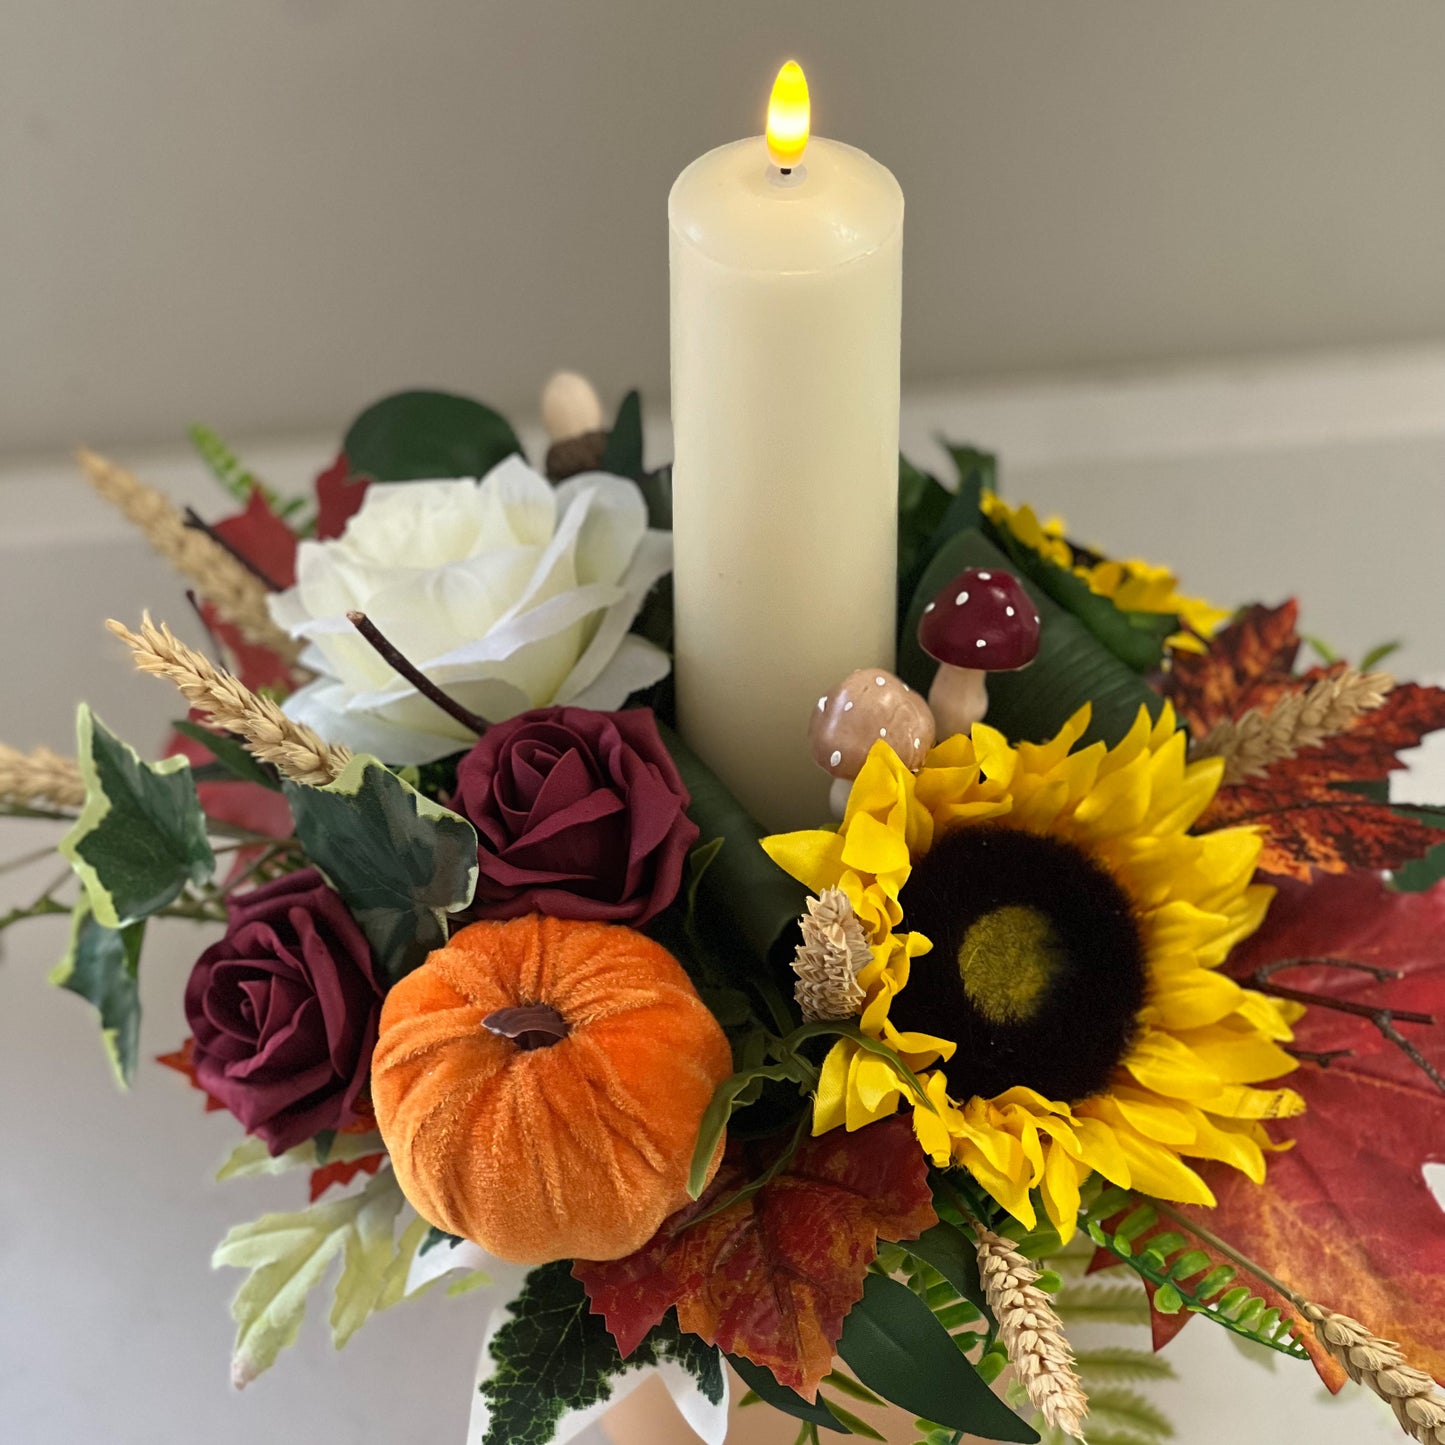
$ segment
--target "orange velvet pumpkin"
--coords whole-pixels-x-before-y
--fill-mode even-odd
[[[703,1111],[732,1066],[726,1037],[676,961],[654,941],[626,927],[531,916],[467,926],[389,992],[383,1008],[370,1085],[377,1119],[401,1187],[420,1215],[443,1230],[472,1240],[503,1260],[531,1264],[562,1258],[617,1259],[643,1246],[667,1216],[687,1202],[685,1185]]]

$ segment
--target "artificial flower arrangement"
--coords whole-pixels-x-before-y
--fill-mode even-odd
[[[185,989],[190,1036],[163,1058],[246,1131],[220,1177],[301,1172],[311,1203],[231,1230],[214,1261],[248,1272],[235,1301],[234,1382],[254,1380],[297,1335],[307,1295],[338,1265],[329,1320],[335,1341],[440,1279],[490,1294],[470,1437],[480,1445],[564,1440],[648,1373],[660,1373],[698,1434],[723,1439],[729,1363],[754,1398],[797,1418],[801,1443],[828,1431],[882,1439],[866,1414],[885,1400],[912,1413],[926,1445],[982,1438],[1159,1440],[1168,1424],[1128,1383],[1168,1372],[1151,1354],[1114,1346],[1076,1356],[1064,1331],[1071,1298],[1151,1324],[1156,1350],[1195,1317],[1384,1397],[1411,1438],[1445,1443],[1445,1234],[1420,1168],[1442,1137],[1445,1046],[1436,1023],[1445,966],[1445,815],[1389,803],[1396,754],[1445,724],[1445,693],[1332,657],[1306,665],[1292,602],[1225,613],[1181,594],[1167,569],[1105,558],[998,494],[990,457],[956,447],[951,485],[901,463],[897,674],[866,657],[799,722],[834,782],[835,821],[766,838],[670,724],[670,473],[645,469],[636,394],[606,428],[590,391],[573,377],[552,388],[545,477],[498,414],[462,397],[405,392],[363,412],[310,499],[283,501],[203,431],[200,452],[243,509],[208,524],[91,452],[85,474],[189,580],[214,656],[187,647],[165,625],[109,623],[142,670],[174,684],[190,707],[162,761],[146,762],[82,706],[76,759],[0,748],[0,812],[72,821],[61,848],[80,884],[73,906],[49,894],[0,922],[66,910],[74,922],[55,981],[93,1004],[122,1084],[140,1056],[137,973],[147,928],[168,917],[220,925]]]

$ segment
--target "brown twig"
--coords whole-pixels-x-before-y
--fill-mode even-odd
[[[1434,1027],[1438,1022],[1434,1015],[1415,1011],[1393,1009],[1293,988],[1270,981],[1275,973],[1287,968],[1306,967],[1330,967],[1366,973],[1382,984],[1402,977],[1398,971],[1351,960],[1320,958],[1278,960],[1258,966],[1248,981],[1259,992],[1290,1001],[1343,1013],[1366,1019],[1430,1079],[1437,1089],[1445,1094],[1445,1077],[1395,1025],[1400,1022]]]
[[[184,509],[185,526],[203,534],[228,554],[242,567],[273,593],[284,589],[257,564],[246,556],[213,527],[204,521],[192,507],[188,506]]]
[[[455,720],[479,736],[490,726],[489,722],[443,691],[429,679],[388,640],[362,611],[349,611],[346,616],[360,634],[387,663],[422,695]]]

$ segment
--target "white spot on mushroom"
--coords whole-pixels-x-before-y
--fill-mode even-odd
[[[879,731],[880,738],[887,738],[887,731],[886,727],[882,727]]]
[[[961,606],[967,603],[970,594],[965,590],[960,592],[956,598],[956,605]]]
[[[916,736],[913,740],[913,745],[915,749],[921,748],[921,738]]]
[[[828,699],[827,695],[819,697],[818,704],[818,711],[822,712],[826,710],[826,706]]]
[[[842,758],[842,754],[840,750],[835,749],[830,756],[830,766],[838,766],[841,762]]]
[[[936,604],[935,602],[929,602],[924,609],[924,613],[927,614],[935,610]]]
[[[1040,623],[1040,618],[1039,614],[1035,613],[1033,619],[1035,624]]]
[[[907,683],[903,684],[903,689],[905,693],[911,693],[912,689]]]
[[[980,571],[978,574],[979,579],[983,581],[987,581],[991,580],[991,573],[987,571]]]
[[[876,685],[881,687],[886,686],[887,677],[880,675],[875,678]]]
[[[980,637],[976,642],[976,647],[981,649],[986,646],[986,639]]]
[[[1006,616],[1011,618],[1015,616],[1015,610],[1011,605],[1006,608]]]
[[[853,710],[855,703],[849,699],[844,706],[844,711],[847,712]]]

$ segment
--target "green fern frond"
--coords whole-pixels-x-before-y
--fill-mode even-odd
[[[1130,1284],[1071,1284],[1065,1286],[1055,1298],[1056,1307],[1067,1325],[1083,1323],[1109,1323],[1129,1325],[1147,1325],[1150,1318],[1148,1300],[1143,1291]]]
[[[1125,1389],[1111,1388],[1094,1392],[1089,1398],[1089,1418],[1107,1425],[1112,1425],[1151,1440],[1165,1440],[1174,1437],[1173,1425],[1152,1403],[1134,1391]]]
[[[1171,1363],[1161,1355],[1145,1350],[1119,1346],[1110,1346],[1079,1352],[1076,1356],[1076,1364],[1085,1383],[1086,1392],[1090,1392],[1090,1385],[1103,1386],[1112,1383],[1124,1383],[1155,1379],[1173,1379],[1176,1373]]]
[[[1197,1240],[1189,1238],[1187,1222],[1178,1217],[1164,1223],[1153,1203],[1120,1189],[1109,1189],[1096,1200],[1086,1224],[1089,1236],[1154,1286],[1153,1309],[1162,1314],[1174,1314],[1183,1309],[1208,1317],[1232,1332],[1294,1358],[1305,1360],[1309,1356],[1295,1334],[1292,1321],[1239,1281],[1241,1271],[1231,1263],[1215,1264]]]
[[[300,498],[286,502],[248,470],[217,433],[202,424],[193,424],[188,431],[189,439],[200,457],[217,481],[241,504],[248,504],[253,492],[259,492],[271,509],[283,518],[292,514],[304,504]]]

